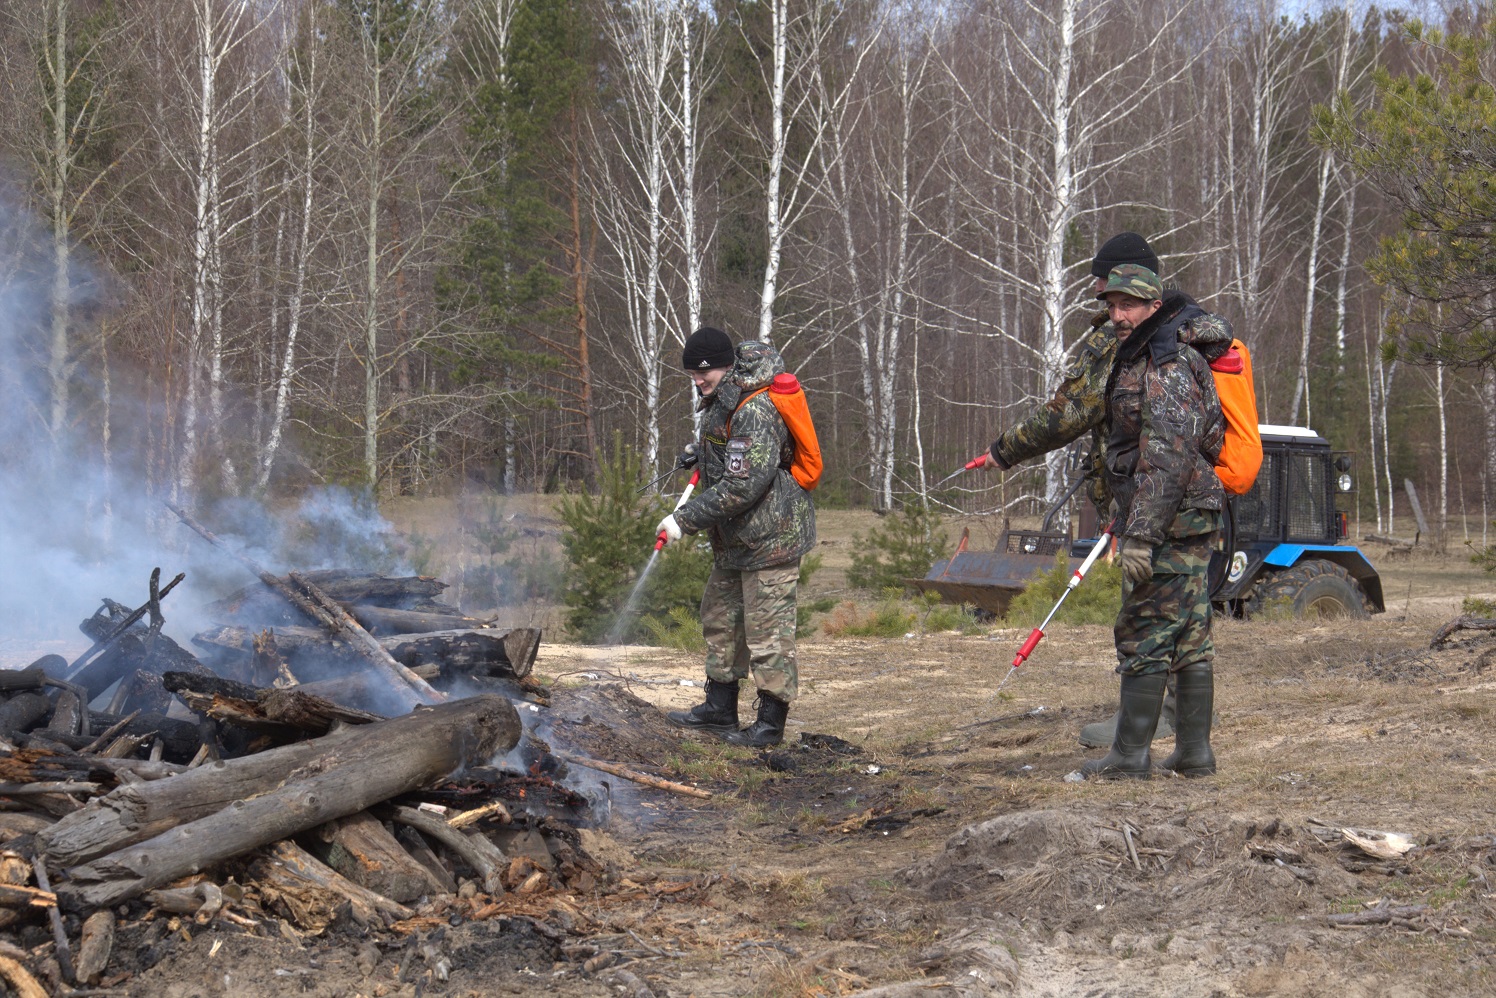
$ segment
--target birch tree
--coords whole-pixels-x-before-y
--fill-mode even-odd
[[[628,379],[639,394],[644,425],[643,460],[647,467],[656,466],[660,443],[660,409],[663,345],[674,315],[664,286],[666,237],[674,210],[670,194],[686,187],[684,180],[672,182],[669,176],[682,168],[675,152],[683,147],[675,133],[685,117],[681,87],[675,82],[684,42],[682,31],[684,21],[672,0],[637,0],[619,5],[604,26],[613,50],[619,54],[621,105],[604,124],[607,133],[598,139],[607,146],[597,169],[601,188],[596,201],[602,235],[611,247],[623,293],[628,365],[639,377]]]
[[[883,22],[861,25],[843,51],[848,64],[833,88],[827,72],[818,73],[819,101],[826,118],[825,138],[818,148],[819,169],[825,180],[825,198],[836,220],[838,269],[844,273],[849,330],[859,361],[868,481],[876,508],[893,509],[895,460],[901,436],[899,384],[907,380],[905,368],[917,371],[905,355],[905,340],[910,330],[912,287],[925,254],[917,244],[914,222],[935,185],[938,141],[930,137],[942,127],[927,93],[932,70],[932,46],[908,10],[885,31]]]
[[[353,47],[343,95],[350,107],[346,163],[354,179],[346,194],[351,233],[356,241],[359,279],[355,289],[358,362],[362,370],[361,429],[363,478],[372,489],[380,480],[380,435],[385,412],[381,394],[385,373],[401,364],[415,345],[409,339],[406,294],[407,268],[425,251],[431,220],[422,203],[413,217],[418,231],[404,232],[403,182],[425,186],[438,203],[442,194],[424,173],[431,140],[451,110],[426,113],[449,26],[444,8],[409,0],[340,0],[345,28]],[[409,404],[409,396],[403,392],[397,403]]]
[[[1311,425],[1313,417],[1309,394],[1310,350],[1317,298],[1320,290],[1319,278],[1321,241],[1327,214],[1332,206],[1330,202],[1336,188],[1336,157],[1332,146],[1325,144],[1320,152],[1314,205],[1310,217],[1305,274],[1304,298],[1301,315],[1299,353],[1294,392],[1290,408],[1291,417],[1297,419],[1302,404],[1304,425]],[[1350,85],[1354,12],[1351,4],[1347,3],[1338,12],[1339,39],[1338,50],[1332,58],[1333,93],[1342,94]],[[1347,218],[1345,231],[1349,232],[1351,219]],[[1348,210],[1354,203],[1348,199],[1346,203]],[[1342,287],[1346,272],[1341,269]]]
[[[816,102],[815,72],[826,51],[824,43],[838,8],[815,0],[766,0],[770,18],[770,56],[764,69],[769,105],[765,131],[760,137],[766,164],[764,195],[766,250],[764,273],[759,296],[757,340],[773,343],[775,304],[780,294],[786,239],[808,207],[816,182],[810,171],[826,128],[824,109]],[[798,129],[797,141],[791,146],[791,129]]]
[[[966,209],[987,228],[1014,232],[1014,255],[983,258],[961,246],[990,282],[1017,290],[1023,305],[1035,312],[1038,326],[1032,341],[1013,328],[995,331],[1028,355],[1039,369],[1045,398],[1061,378],[1069,354],[1064,320],[1086,305],[1076,293],[1091,279],[1066,259],[1065,248],[1075,229],[1089,227],[1105,207],[1118,201],[1167,213],[1169,205],[1154,205],[1146,185],[1130,185],[1120,197],[1110,194],[1113,173],[1156,157],[1172,138],[1171,126],[1136,127],[1138,120],[1158,121],[1150,110],[1161,92],[1184,78],[1201,48],[1181,51],[1173,39],[1191,11],[1190,1],[1150,11],[1149,23],[1137,19],[1139,12],[1119,5],[1091,4],[1078,0],[1028,0],[1010,7],[993,8],[991,33],[1000,43],[996,66],[1011,100],[1022,106],[1025,128],[997,128],[989,121],[982,130],[958,135],[960,163],[977,176],[999,169],[997,181],[1010,195],[991,205],[969,204]],[[1046,499],[1053,501],[1064,488],[1064,453],[1056,450],[1046,457]],[[967,118],[981,121],[980,104],[964,80],[955,79],[959,101],[978,111]],[[1010,186],[1023,176],[1025,188]]]
[[[307,4],[299,19],[283,18],[280,51],[284,80],[284,101],[281,112],[289,136],[284,155],[284,180],[276,226],[276,274],[280,274],[283,244],[290,287],[272,289],[271,344],[282,317],[285,329],[271,383],[273,395],[258,457],[255,487],[262,494],[268,486],[283,441],[292,389],[298,374],[298,351],[308,310],[308,280],[314,254],[327,224],[318,200],[325,192],[318,180],[329,144],[339,140],[338,127],[326,134],[327,124],[317,113],[324,107],[324,54],[325,30],[319,5]]]

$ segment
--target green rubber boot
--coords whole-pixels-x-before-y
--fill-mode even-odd
[[[1111,749],[1105,757],[1087,762],[1080,769],[1081,775],[1087,777],[1151,779],[1151,761],[1150,746],[1159,720],[1165,688],[1165,674],[1159,673],[1141,676],[1125,675],[1121,678],[1121,706],[1116,734]]]
[[[1175,749],[1161,764],[1161,768],[1189,778],[1216,774],[1216,759],[1210,744],[1213,710],[1213,666],[1209,661],[1188,665],[1178,673],[1178,713]]]

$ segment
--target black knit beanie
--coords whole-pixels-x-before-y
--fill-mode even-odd
[[[1091,264],[1091,275],[1097,278],[1106,279],[1114,267],[1126,264],[1137,264],[1147,267],[1156,274],[1160,273],[1159,260],[1147,242],[1141,235],[1130,231],[1118,234],[1105,242],[1098,251]]]
[[[688,371],[701,371],[719,368],[730,368],[734,365],[735,353],[731,339],[722,330],[709,326],[698,329],[687,338],[682,352],[682,367]]]

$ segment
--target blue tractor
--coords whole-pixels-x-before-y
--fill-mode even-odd
[[[1253,489],[1231,501],[1220,552],[1212,564],[1212,600],[1220,611],[1248,617],[1278,606],[1300,616],[1347,616],[1363,618],[1386,609],[1379,574],[1359,548],[1349,543],[1349,513],[1342,507],[1355,491],[1350,455],[1332,450],[1328,441],[1308,428],[1262,424],[1263,463]]]

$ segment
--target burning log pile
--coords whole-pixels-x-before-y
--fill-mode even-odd
[[[542,900],[595,889],[602,870],[581,848],[578,832],[601,803],[558,784],[567,762],[525,731],[521,718],[548,703],[529,678],[540,632],[467,617],[436,599],[445,585],[437,580],[316,572],[278,577],[256,570],[262,583],[210,606],[216,624],[193,637],[196,655],[162,632],[162,603],[183,577],[161,587],[159,569],[151,578],[148,600],[136,610],[110,600],[80,626],[94,645],[72,663],[50,654],[19,671],[0,671],[0,976],[16,994],[31,995],[118,986],[142,968],[140,956],[115,938],[153,921],[263,934],[276,924],[310,934],[347,921],[369,930],[416,934],[465,919],[524,914]]]

